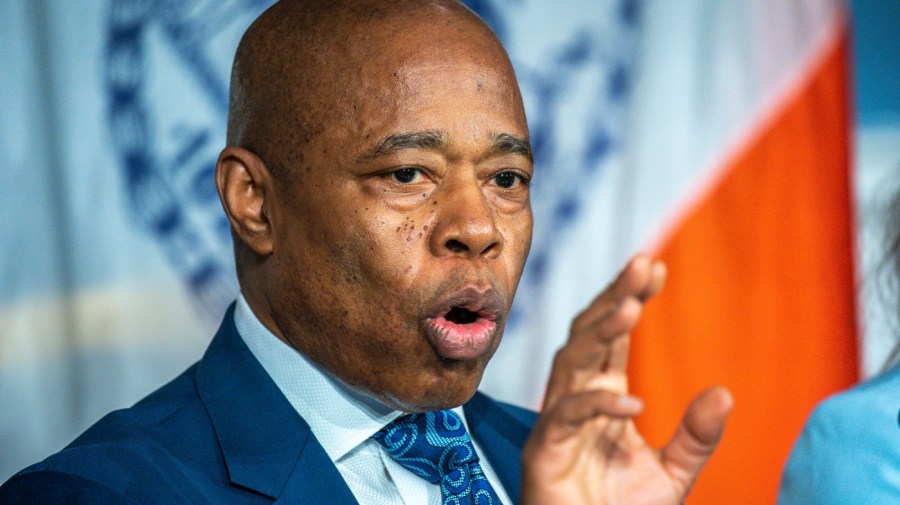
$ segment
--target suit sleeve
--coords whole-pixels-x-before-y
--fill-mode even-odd
[[[0,502],[5,505],[62,504],[82,505],[102,503],[119,504],[130,504],[137,503],[102,484],[76,475],[54,471],[37,471],[14,476],[0,488]]]

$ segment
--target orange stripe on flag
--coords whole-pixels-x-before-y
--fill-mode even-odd
[[[648,400],[647,410],[637,423],[650,442],[660,446],[674,430],[687,404],[699,391],[712,384],[725,384],[734,394],[736,404],[721,446],[698,482],[689,504],[774,504],[781,471],[794,440],[813,406],[828,394],[851,385],[858,378],[855,322],[852,223],[849,177],[850,163],[846,82],[847,36],[843,29],[827,55],[754,140],[728,164],[716,185],[684,218],[661,246],[658,255],[668,264],[670,273],[664,292],[649,305],[632,342],[631,384],[634,390]]]

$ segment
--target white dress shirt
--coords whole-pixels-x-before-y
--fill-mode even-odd
[[[371,438],[381,428],[403,414],[351,389],[313,364],[310,360],[276,337],[256,318],[243,296],[239,294],[234,315],[236,328],[247,346],[294,408],[305,420],[359,502],[365,505],[414,505],[442,503],[439,485],[430,483],[405,468],[390,457],[379,443]],[[480,464],[502,503],[509,504],[509,499],[498,478],[488,462],[481,458]],[[452,410],[466,423],[462,408],[458,407]],[[483,454],[477,442],[473,441],[476,453]]]

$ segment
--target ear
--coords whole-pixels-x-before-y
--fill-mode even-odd
[[[262,256],[266,256],[272,253],[274,240],[272,224],[270,220],[270,210],[273,206],[275,195],[272,176],[260,158],[248,150],[238,147],[229,146],[224,149],[219,156],[216,167],[216,183],[221,202],[234,233],[249,247],[256,253]]]

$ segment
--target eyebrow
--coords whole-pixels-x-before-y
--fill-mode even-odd
[[[423,131],[419,132],[397,133],[389,136],[383,139],[375,146],[357,158],[361,161],[370,161],[379,158],[396,154],[401,151],[409,149],[440,149],[446,147],[447,143],[446,134],[440,131]]]
[[[404,150],[413,149],[445,149],[448,143],[446,132],[441,131],[425,130],[427,131],[396,133],[384,138],[375,146],[358,157],[358,161],[371,161],[375,159],[396,154]],[[525,156],[529,161],[533,161],[532,149],[529,139],[505,133],[492,135],[491,144],[484,158],[505,154],[513,154]]]
[[[489,157],[494,155],[511,154],[521,155],[525,157],[533,163],[533,156],[531,144],[529,138],[524,138],[509,134],[501,133],[493,136],[490,148],[485,157]]]

